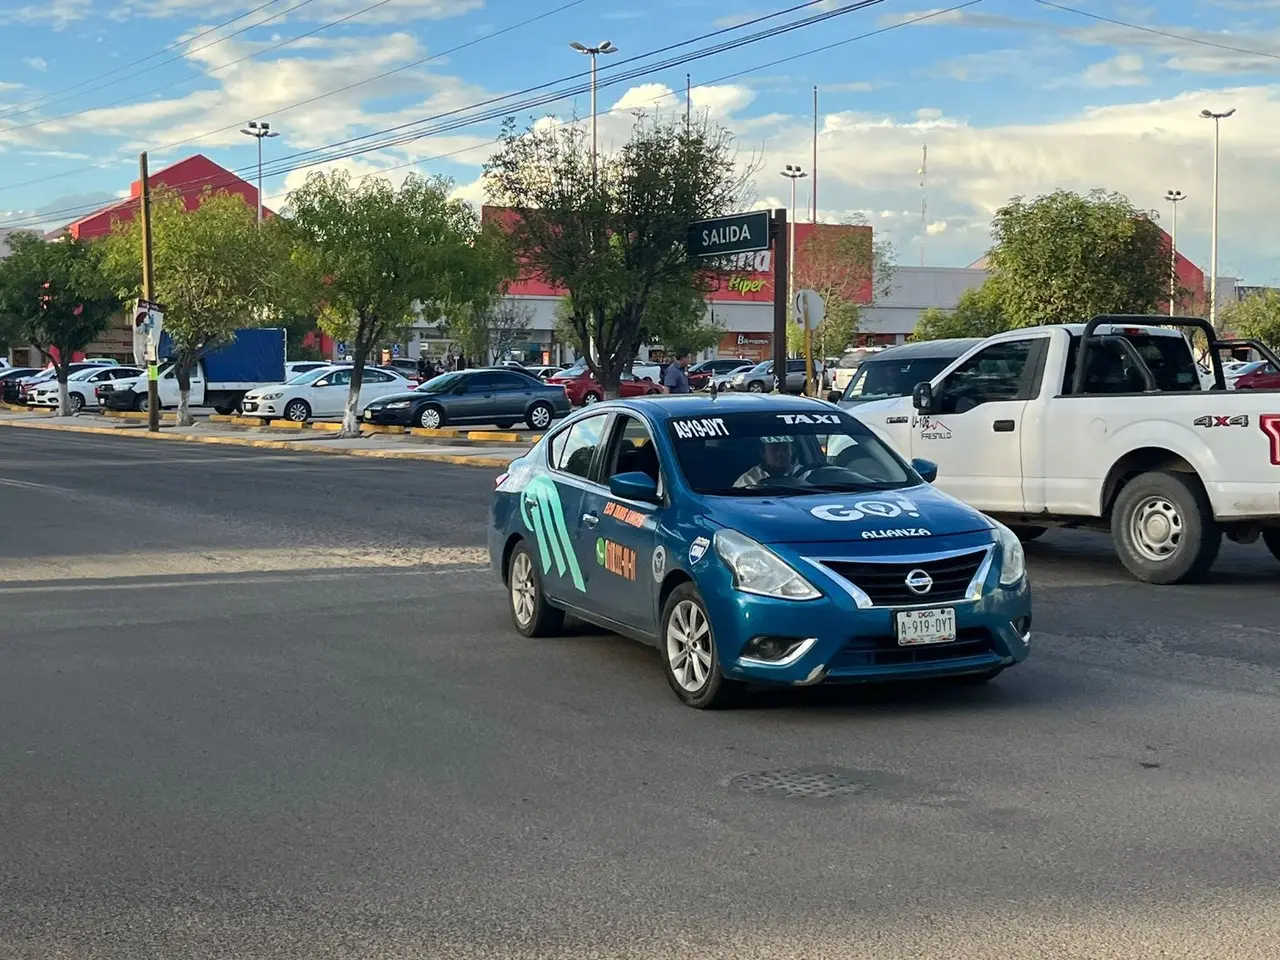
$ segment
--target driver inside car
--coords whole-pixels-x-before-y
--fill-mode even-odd
[[[743,473],[734,483],[735,488],[751,487],[766,483],[771,479],[799,477],[810,469],[795,462],[793,455],[792,440],[791,436],[766,436],[761,438],[760,462]]]

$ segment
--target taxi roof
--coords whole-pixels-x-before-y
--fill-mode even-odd
[[[721,392],[714,396],[705,393],[689,394],[659,394],[613,401],[593,406],[596,411],[604,407],[625,407],[637,410],[656,420],[668,420],[674,418],[709,416],[718,413],[785,412],[803,412],[817,409],[828,412],[842,412],[834,405],[820,399],[787,395],[736,393]]]

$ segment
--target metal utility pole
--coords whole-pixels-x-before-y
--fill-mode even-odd
[[[1212,189],[1211,267],[1210,296],[1210,322],[1216,331],[1218,263],[1218,226],[1219,190],[1220,120],[1231,117],[1235,112],[1235,108],[1222,112],[1215,112],[1205,109],[1201,111],[1201,117],[1214,120],[1213,180]]]
[[[575,41],[570,43],[571,48],[591,58],[590,103],[592,148],[591,146],[592,180],[594,185],[597,175],[597,154],[598,150],[597,127],[597,56],[617,53],[619,49],[607,40],[594,47],[589,47]]]
[[[774,312],[772,353],[775,378],[775,392],[782,392],[785,388],[785,381],[787,362],[787,350],[786,343],[790,308],[788,295],[784,292],[787,281],[788,241],[787,211],[783,209],[774,209],[770,229],[774,257]]]
[[[808,176],[798,165],[787,164],[781,174],[791,181],[791,196],[788,243],[788,264],[787,295],[788,309],[794,308],[796,294],[795,275],[795,214],[797,181]],[[811,354],[811,332],[805,324],[806,357]],[[778,376],[779,382],[785,391],[785,368]],[[806,393],[809,385],[807,376],[806,381]]]
[[[1170,190],[1166,191],[1165,199],[1172,204],[1171,241],[1170,274],[1169,316],[1174,316],[1177,287],[1177,204],[1186,199],[1186,195],[1180,190]]]
[[[921,165],[918,172],[920,178],[921,200],[921,232],[920,255],[920,266],[925,267],[925,247],[927,235],[927,194],[926,190],[927,176],[927,143],[922,148],[922,156]]]
[[[686,136],[691,135],[691,74],[686,73],[686,109],[685,114]]]
[[[818,88],[815,84],[813,88],[813,132],[812,155],[811,206],[811,223],[816,223],[817,209],[817,181],[818,159]]]
[[[151,212],[147,152],[142,152],[139,157],[140,185],[140,209],[142,248],[142,298],[149,302],[154,302]],[[147,347],[148,397],[148,431],[158,434],[160,423],[160,403],[158,393],[158,343],[153,340]]]
[[[263,218],[263,168],[262,139],[280,136],[277,132],[271,131],[270,123],[251,120],[239,131],[243,134],[254,137],[257,141],[257,220],[260,225]]]

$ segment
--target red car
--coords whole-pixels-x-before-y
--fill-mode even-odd
[[[588,369],[562,372],[549,379],[548,383],[562,385],[572,405],[577,406],[593,404],[603,399],[603,390]],[[618,391],[622,399],[664,392],[664,388],[655,383],[637,378],[632,374],[622,373]]]
[[[1280,389],[1280,372],[1273,365],[1268,364],[1252,372],[1239,377],[1235,383],[1236,390],[1247,389],[1258,389],[1275,390]]]

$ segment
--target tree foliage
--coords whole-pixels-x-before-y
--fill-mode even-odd
[[[342,435],[358,435],[357,410],[364,365],[374,346],[403,331],[413,320],[441,318],[451,322],[472,311],[487,309],[514,272],[502,238],[494,231],[483,231],[475,212],[463,201],[450,198],[452,183],[444,178],[407,177],[398,189],[385,179],[368,177],[355,184],[345,170],[311,174],[304,185],[289,195],[293,275],[302,300],[313,305],[327,334],[351,343],[353,370]]]
[[[1280,291],[1266,290],[1247,297],[1223,310],[1220,319],[1221,328],[1243,337],[1258,340],[1274,350],[1280,351]]]
[[[280,264],[288,257],[276,222],[268,221],[259,228],[255,211],[237,193],[206,191],[195,209],[188,212],[178,192],[160,188],[152,199],[153,298],[165,307],[164,328],[171,341],[180,396],[179,423],[190,423],[189,403],[190,373],[204,352],[230,341],[238,328],[259,325],[272,314],[281,297]],[[139,219],[117,222],[103,244],[107,264],[121,296],[127,300],[140,296],[142,277],[142,224]]]
[[[0,263],[0,314],[9,316],[18,336],[37,348],[55,367],[60,390],[59,412],[65,417],[71,413],[66,383],[74,353],[80,352],[105,331],[121,304],[103,270],[101,251],[91,243],[67,237],[53,242],[25,233],[10,236],[11,254]]]
[[[1012,328],[1002,302],[1003,296],[998,279],[990,278],[980,287],[967,290],[961,297],[955,309],[950,311],[933,308],[924,310],[912,334],[912,340],[932,340],[991,336]]]
[[[620,376],[646,338],[665,336],[671,323],[687,324],[692,295],[709,293],[714,280],[685,248],[689,221],[726,214],[744,208],[751,169],[738,164],[731,135],[705,118],[689,123],[638,115],[629,139],[616,153],[600,155],[594,174],[589,136],[581,124],[533,125],[522,133],[510,119],[504,129],[500,148],[485,165],[489,201],[514,212],[507,226],[524,272],[568,293],[564,310],[576,346],[607,394],[615,396]]]
[[[1084,196],[1061,189],[1031,201],[1017,196],[997,211],[993,223],[994,246],[988,255],[992,272],[1001,280],[997,291],[1010,328],[1039,325],[1083,322],[1098,314],[1113,313],[1148,314],[1168,298],[1169,247],[1151,212],[1138,211],[1125,196],[1096,189]]]
[[[482,303],[456,317],[447,323],[446,332],[459,348],[463,356],[482,364],[492,359],[496,361],[512,350],[518,344],[528,340],[535,312],[528,305],[504,298],[486,306]]]

